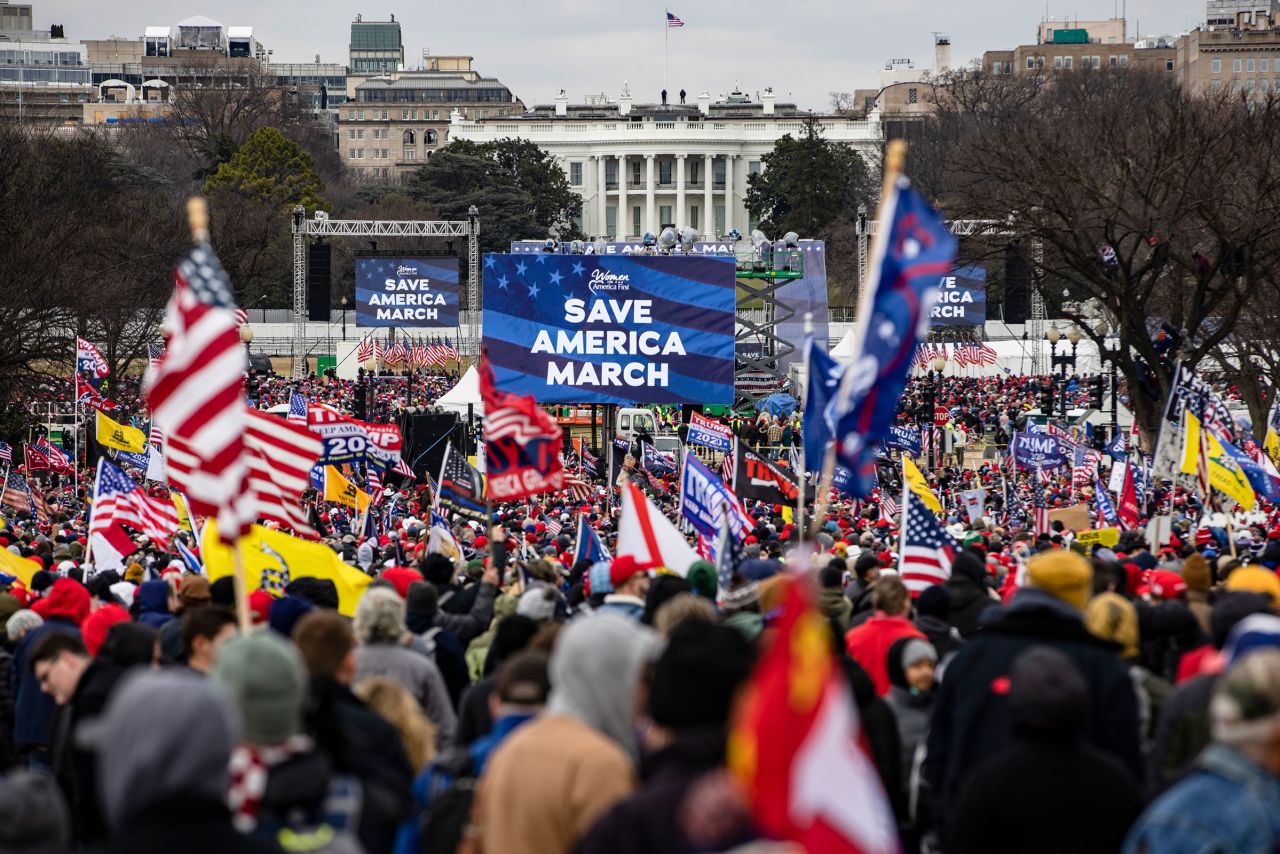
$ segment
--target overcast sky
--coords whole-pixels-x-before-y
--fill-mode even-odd
[[[574,101],[602,92],[615,97],[626,80],[637,100],[656,100],[663,83],[664,34],[669,37],[669,90],[721,94],[738,84],[750,94],[769,87],[805,108],[825,108],[829,91],[875,87],[878,70],[891,58],[910,58],[919,68],[933,65],[933,31],[947,33],[953,41],[953,65],[981,55],[983,51],[1031,43],[1047,7],[1033,0],[794,0],[768,3],[757,0],[670,0],[670,8],[687,26],[666,32],[663,3],[577,0],[472,0],[465,2],[310,0],[301,3],[278,0],[134,0],[109,4],[96,0],[32,0],[37,29],[63,23],[69,38],[140,37],[146,26],[171,25],[189,16],[206,15],[228,26],[253,26],[258,40],[274,51],[274,61],[346,63],[350,21],[360,12],[368,21],[394,15],[402,24],[407,65],[416,66],[422,53],[473,55],[478,72],[497,77],[527,104],[546,103],[563,87]],[[1204,0],[1126,0],[1130,34],[1168,35],[1192,28],[1204,18]],[[1050,0],[1047,13],[1060,20],[1110,18],[1122,0],[1073,0],[1061,6]]]

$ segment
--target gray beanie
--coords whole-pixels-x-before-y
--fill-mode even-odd
[[[522,594],[518,603],[516,613],[529,618],[538,622],[546,622],[554,618],[556,607],[556,594],[553,588],[542,584],[536,584]]]
[[[932,663],[936,664],[938,656],[934,646],[928,641],[918,638],[911,638],[904,644],[901,654],[901,664],[904,671],[914,664],[926,659]]]
[[[269,631],[258,631],[249,635],[231,639],[222,647],[212,676],[225,689],[243,723],[244,741],[256,745],[277,744],[303,731],[303,710],[308,682],[306,667],[297,649],[289,642]]]

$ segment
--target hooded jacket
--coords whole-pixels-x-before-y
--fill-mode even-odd
[[[136,601],[138,606],[137,623],[157,629],[173,619],[173,614],[169,610],[170,588],[168,582],[160,580],[146,581],[139,588]]]
[[[635,784],[633,722],[640,671],[656,646],[652,632],[630,618],[604,612],[571,622],[561,633],[550,661],[551,694],[544,715],[513,732],[498,748],[489,761],[475,807],[484,850],[515,854],[569,850],[607,809],[630,794]]]
[[[61,632],[81,637],[79,626],[89,612],[89,593],[83,586],[71,579],[59,579],[51,588],[48,596],[32,608],[46,618],[44,624],[28,632],[19,643],[14,653],[13,670],[15,677],[15,721],[14,740],[17,745],[45,746],[49,743],[51,724],[55,711],[55,704],[51,696],[43,692],[34,676],[30,673],[28,661],[31,652],[45,635],[51,632]]]
[[[980,614],[998,601],[992,598],[985,581],[985,569],[981,561],[969,552],[962,550],[957,553],[952,565],[952,575],[944,584],[951,596],[950,624],[957,629],[963,638],[969,638],[977,628]]]

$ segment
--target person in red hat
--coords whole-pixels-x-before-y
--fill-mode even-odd
[[[653,565],[639,562],[632,555],[622,555],[615,558],[610,567],[610,579],[614,591],[606,596],[600,610],[615,612],[634,619],[639,620],[644,613],[645,601],[650,582],[648,570]]]

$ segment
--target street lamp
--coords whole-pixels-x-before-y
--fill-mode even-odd
[[[1117,332],[1116,350],[1111,355],[1109,360],[1110,384],[1111,426],[1110,437],[1114,440],[1118,430],[1118,405],[1117,396],[1118,392],[1117,361],[1119,350],[1118,329]],[[1104,320],[1100,320],[1094,329],[1105,344],[1105,336],[1109,329],[1109,324]]]
[[[345,343],[346,337],[346,307],[348,303],[346,296],[342,295],[340,302],[341,308],[342,332],[342,339]]]
[[[240,327],[239,334],[241,342],[245,344],[247,354],[251,352],[251,344],[254,338],[254,334],[252,328],[246,324]]]

